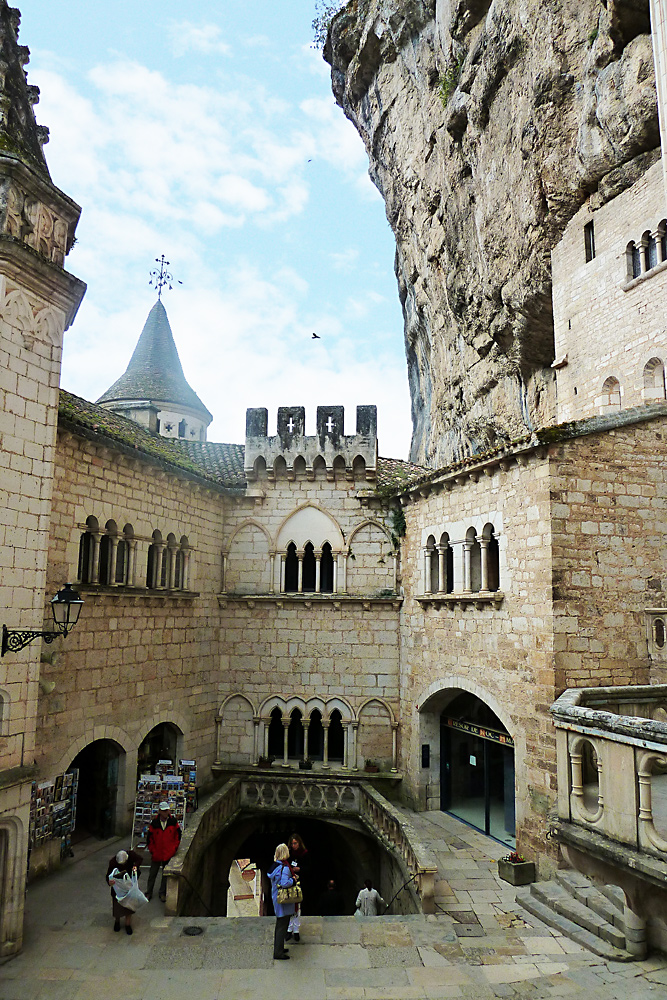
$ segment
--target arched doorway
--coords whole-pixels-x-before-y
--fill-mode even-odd
[[[79,778],[73,839],[74,843],[89,836],[106,839],[116,834],[118,790],[124,783],[124,764],[125,754],[121,746],[112,740],[102,739],[93,742],[80,751],[71,763],[68,770],[78,768]]]
[[[155,773],[155,768],[159,760],[171,760],[176,764],[179,755],[182,736],[180,729],[171,723],[165,722],[157,725],[148,733],[138,748],[137,769],[137,781],[144,774],[150,774]]]
[[[473,694],[461,691],[446,706],[440,717],[441,785],[441,808],[509,846],[515,846],[515,789],[513,740],[500,720],[488,706]]]

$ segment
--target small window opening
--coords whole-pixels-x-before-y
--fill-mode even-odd
[[[178,427],[178,436],[181,438],[185,437],[186,433],[186,422],[184,419],[179,422]]]
[[[590,220],[584,227],[585,257],[587,263],[591,261],[596,257],[594,228],[594,222]]]

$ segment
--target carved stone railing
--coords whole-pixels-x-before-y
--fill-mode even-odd
[[[196,888],[205,852],[227,827],[241,815],[272,813],[305,815],[324,819],[330,817],[360,822],[395,859],[406,879],[413,881],[418,902],[423,912],[434,913],[434,888],[437,871],[436,859],[420,842],[405,815],[393,806],[367,782],[336,777],[285,775],[267,777],[235,777],[220,790],[202,803],[184,833],[179,850],[165,870],[167,878],[167,897],[166,912],[173,915],[182,912],[186,901]]]
[[[551,708],[557,735],[558,818],[551,830],[576,868],[622,886],[635,914],[644,912],[646,900],[667,913],[667,686],[634,686],[630,687],[573,689],[566,691]]]

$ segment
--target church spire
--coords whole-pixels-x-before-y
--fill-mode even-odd
[[[163,436],[199,440],[206,440],[206,430],[212,419],[211,414],[188,383],[185,377],[164,305],[158,298],[151,310],[125,373],[96,401],[107,408],[130,417],[145,426],[158,430]]]

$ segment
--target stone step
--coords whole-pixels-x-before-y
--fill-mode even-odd
[[[625,931],[623,915],[623,908],[619,909],[615,901],[611,899],[587,878],[579,873],[567,870],[561,870],[556,873],[556,881],[579,902],[588,907],[600,916],[607,922],[615,926],[623,933]]]
[[[556,912],[530,892],[530,888],[518,890],[516,900],[523,908],[549,926],[558,931],[566,937],[603,958],[613,961],[626,962],[633,961],[634,957],[622,948],[618,948],[570,920],[566,917]]]
[[[553,880],[540,883],[533,883],[530,887],[530,892],[540,902],[562,916],[594,935],[604,940],[614,947],[623,950],[625,946],[625,936],[621,931],[587,906],[576,899],[561,885]]]

